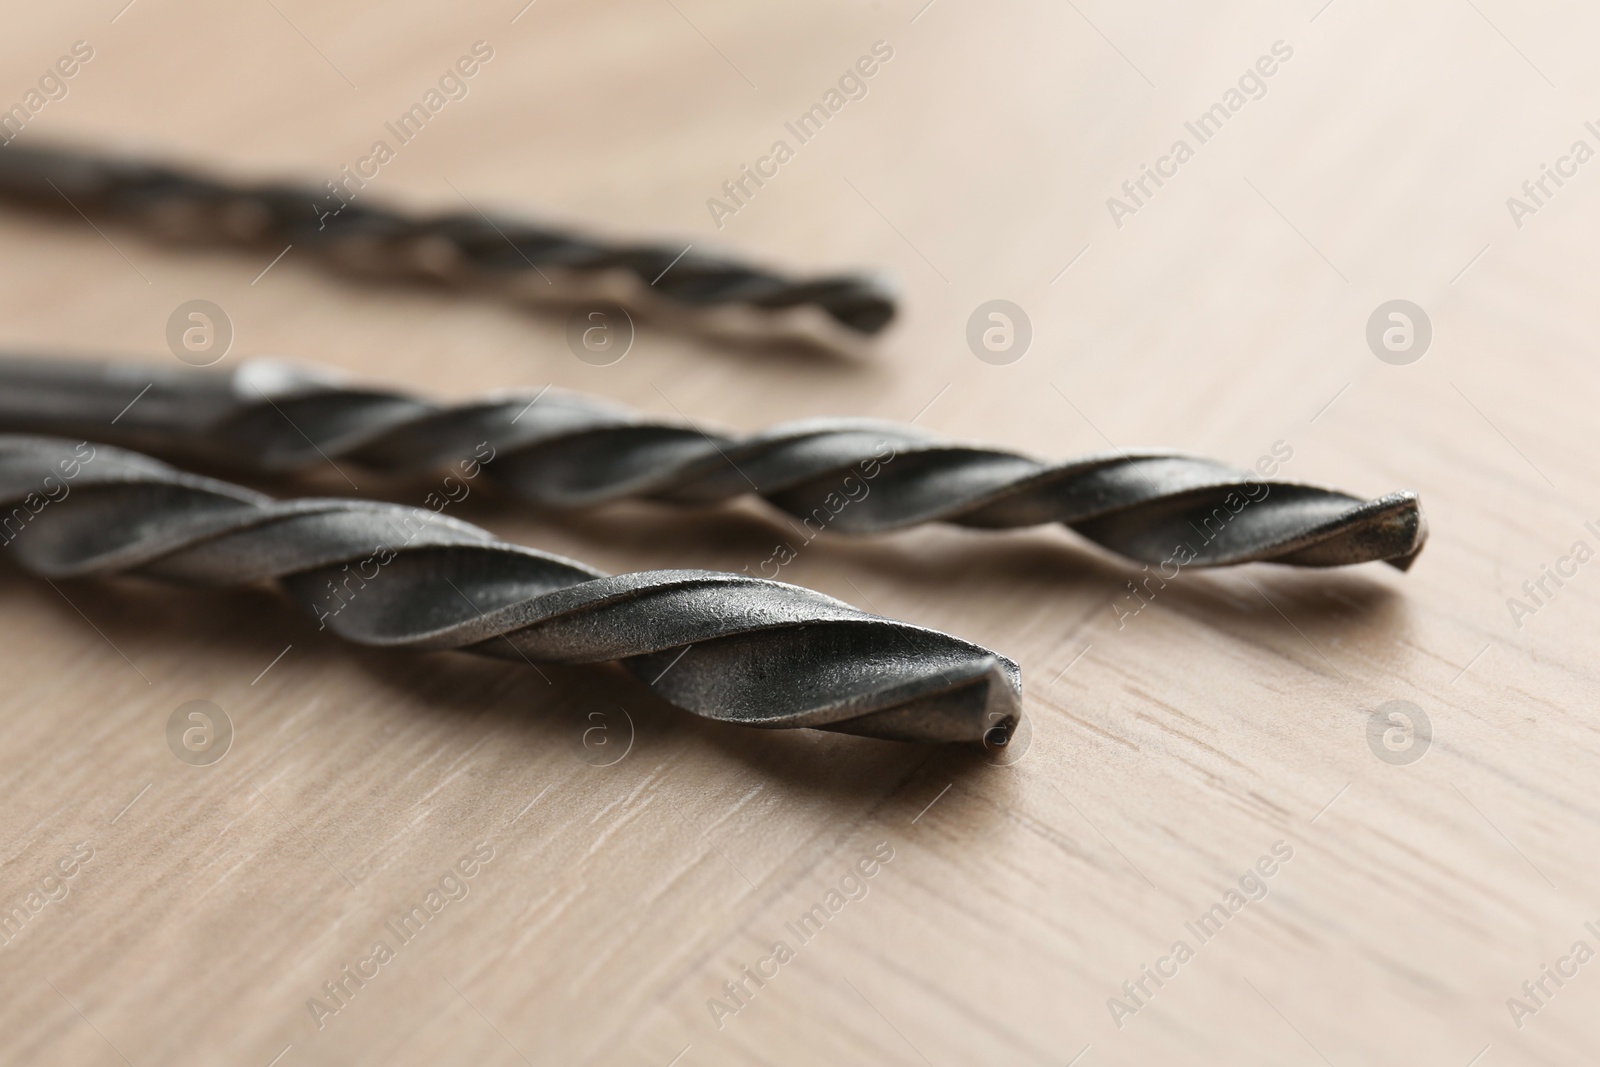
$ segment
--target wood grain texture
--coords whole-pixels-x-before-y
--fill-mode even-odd
[[[1600,962],[1529,1000],[1522,988],[1600,926],[1595,650],[1600,564],[1583,565],[1520,620],[1506,606],[1600,521],[1593,439],[1600,162],[1586,163],[1517,226],[1505,201],[1591,133],[1600,81],[1587,50],[1600,18],[1585,5],[1311,0],[1219,4],[719,3],[709,0],[389,5],[78,1],[8,10],[0,104],[16,100],[78,39],[96,54],[20,136],[129,146],[247,176],[328,177],[355,160],[478,39],[496,55],[364,194],[422,207],[492,206],[811,269],[880,265],[900,279],[904,318],[870,350],[828,356],[802,346],[715,343],[670,323],[646,321],[622,363],[591,368],[566,350],[564,309],[329,276],[301,259],[173,247],[81,222],[0,213],[0,341],[9,348],[102,351],[164,360],[166,317],[185,299],[217,301],[238,330],[233,355],[293,354],[448,397],[550,382],[741,430],[812,414],[870,414],[1055,457],[1138,443],[1186,448],[1248,465],[1282,441],[1294,451],[1283,475],[1369,493],[1418,489],[1434,534],[1414,570],[1188,572],[1122,626],[1113,607],[1138,571],[1056,530],[991,535],[948,529],[809,544],[782,575],[864,607],[988,644],[1022,663],[1033,743],[1011,768],[958,753],[808,733],[762,734],[690,721],[615,674],[353,650],[266,592],[184,592],[133,582],[47,584],[0,566],[0,905],[28,915],[0,951],[0,1061],[21,1064],[1131,1064],[1581,1064],[1600,1041]],[[757,506],[694,513],[631,505],[565,518],[479,505],[456,512],[505,536],[612,568],[755,566],[790,532]],[[894,59],[719,230],[705,204],[881,39]],[[163,738],[169,714],[191,698],[216,701],[236,729],[228,756],[208,768],[180,764]],[[1363,340],[1372,309],[1400,297],[1426,308],[1435,338],[1419,363],[1380,363]],[[992,367],[966,349],[967,316],[993,297],[1024,307],[1035,337],[1020,362]],[[1368,748],[1369,718],[1390,699],[1425,709],[1434,740],[1419,762],[1391,766]],[[1184,130],[1280,40],[1294,53],[1204,145]],[[1105,201],[1187,135],[1195,154],[1117,226]],[[1292,854],[1209,940],[1188,930],[1280,841]],[[493,853],[406,944],[388,928],[478,846]],[[306,1003],[384,940],[394,956],[319,1025]],[[805,942],[790,930],[882,844],[893,856]],[[590,713],[631,716],[633,748],[609,768],[582,759]],[[707,1007],[781,940],[793,955],[728,1018]],[[1182,939],[1194,954],[1120,1020],[1107,1004]],[[29,894],[67,867],[66,897],[28,908]]]

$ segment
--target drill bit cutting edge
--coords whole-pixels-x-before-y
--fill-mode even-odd
[[[849,330],[868,335],[881,331],[895,315],[894,298],[879,278],[847,274],[798,280],[730,259],[698,253],[668,244],[614,242],[510,218],[492,218],[476,210],[421,216],[356,201],[349,176],[326,190],[291,184],[231,184],[202,174],[153,163],[58,149],[8,145],[0,157],[0,196],[29,206],[109,218],[179,236],[267,246],[296,245],[322,253],[333,262],[360,269],[440,279],[469,278],[493,280],[538,273],[541,286],[550,281],[541,268],[583,274],[620,270],[637,278],[641,288],[685,307],[744,305],[768,312],[813,305]]]
[[[1323,486],[1270,480],[1202,457],[1159,450],[1118,451],[1051,464],[1002,450],[944,442],[905,425],[852,419],[815,419],[782,424],[751,436],[709,434],[692,425],[644,416],[581,394],[558,391],[497,395],[459,404],[441,404],[381,388],[351,386],[327,372],[287,362],[255,360],[228,372],[186,371],[106,362],[0,358],[0,430],[102,439],[179,461],[201,461],[259,474],[293,472],[340,460],[387,472],[429,473],[487,446],[495,459],[484,470],[510,493],[545,507],[572,509],[628,498],[683,504],[711,505],[754,492],[811,529],[870,534],[935,521],[991,530],[1061,522],[1108,550],[1145,564],[1209,567],[1261,561],[1319,568],[1382,560],[1405,571],[1426,542],[1427,526],[1416,493],[1403,490],[1369,501]]]
[[[996,653],[939,632],[875,616],[808,589],[747,576],[695,570],[648,571],[610,576],[561,557],[497,540],[485,530],[420,508],[363,501],[320,499],[278,501],[251,490],[176,470],[151,458],[102,444],[20,435],[0,435],[0,535],[22,567],[51,579],[123,574],[204,586],[234,586],[275,581],[326,628],[349,640],[373,646],[460,650],[533,664],[618,662],[664,699],[705,718],[768,729],[807,727],[895,740],[1004,744],[1020,717],[1020,670]]]

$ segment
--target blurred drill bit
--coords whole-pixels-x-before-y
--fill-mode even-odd
[[[279,361],[253,360],[230,372],[183,371],[108,363],[0,358],[0,430],[72,435],[111,441],[181,461],[208,463],[256,473],[293,472],[341,460],[388,472],[430,473],[489,449],[488,475],[512,493],[540,505],[571,510],[626,498],[704,505],[755,492],[815,532],[873,533],[936,521],[991,530],[1061,522],[1103,547],[1142,563],[1206,567],[1261,561],[1322,568],[1381,560],[1405,571],[1423,547],[1428,531],[1416,493],[1401,491],[1370,501],[1317,485],[1275,481],[1197,456],[1158,450],[1117,451],[1053,465],[997,449],[946,443],[905,425],[850,419],[815,419],[783,424],[748,437],[704,433],[696,426],[642,416],[588,396],[551,389],[446,405],[379,388],[349,386],[327,372]]]
[[[32,148],[10,144],[0,154],[0,197],[38,207],[140,225],[163,234],[276,248],[291,245],[315,251],[346,267],[429,278],[497,280],[542,269],[587,274],[624,271],[667,300],[689,307],[741,304],[768,311],[815,305],[852,332],[874,335],[888,324],[895,312],[893,297],[880,280],[855,274],[794,280],[738,261],[695,253],[670,245],[615,242],[473,211],[422,216],[344,199],[327,189],[289,184],[238,184],[154,163],[59,149]]]
[[[148,457],[97,443],[0,434],[0,537],[23,568],[52,579],[126,574],[189,584],[232,587],[273,580],[338,636],[366,645],[467,651],[531,664],[618,661],[663,699],[705,718],[763,728],[807,727],[895,740],[1005,743],[1020,714],[1020,671],[1004,656],[935,631],[875,616],[805,588],[739,575],[693,570],[650,571],[610,576],[561,557],[499,541],[485,530],[420,508],[345,499],[277,500],[238,486],[178,471]]]

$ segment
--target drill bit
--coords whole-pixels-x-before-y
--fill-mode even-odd
[[[477,211],[415,216],[385,207],[346,201],[342,193],[292,184],[236,184],[156,163],[12,144],[0,156],[0,196],[26,204],[150,227],[161,233],[272,247],[292,245],[320,252],[336,264],[428,278],[499,280],[544,268],[584,274],[624,271],[667,300],[691,307],[740,304],[771,311],[813,304],[851,331],[869,335],[881,331],[895,315],[894,299],[879,279],[852,275],[793,279],[737,261],[660,244],[613,242],[511,218],[493,218]]]
[[[1020,670],[998,653],[938,632],[872,615],[811,590],[748,576],[696,570],[659,570],[610,576],[568,559],[497,540],[481,528],[420,508],[366,501],[310,499],[280,501],[242,487],[176,470],[151,458],[101,444],[35,436],[0,435],[0,538],[24,568],[51,579],[123,574],[204,586],[234,586],[273,581],[339,636],[365,645],[422,649],[457,649],[532,664],[618,662],[667,701],[709,719],[762,728],[813,728],[895,740],[1005,743],[1020,714]]]
[[[391,473],[434,471],[487,447],[494,461],[485,468],[495,482],[525,500],[556,509],[580,508],[628,498],[704,506],[754,492],[803,524],[808,538],[823,530],[870,534],[934,521],[990,530],[1059,522],[1110,551],[1145,564],[1208,567],[1261,561],[1320,568],[1381,560],[1406,571],[1424,545],[1428,530],[1416,493],[1403,490],[1369,501],[1323,486],[1270,480],[1202,457],[1161,450],[1116,451],[1053,464],[997,449],[947,443],[904,425],[855,419],[816,419],[785,423],[746,437],[705,433],[696,426],[650,418],[577,393],[504,394],[450,406],[383,389],[349,386],[328,373],[281,361],[256,360],[224,373],[89,362],[0,358],[0,430],[95,437],[183,461],[213,463],[259,474],[293,472],[340,460]]]

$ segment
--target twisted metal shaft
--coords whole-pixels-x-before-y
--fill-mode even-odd
[[[740,304],[771,311],[812,304],[852,331],[870,335],[884,329],[895,313],[893,298],[878,279],[850,275],[793,279],[737,261],[695,253],[669,245],[611,242],[509,218],[492,218],[475,211],[417,216],[355,200],[347,181],[338,192],[291,184],[235,184],[161,164],[10,144],[0,154],[0,197],[40,207],[115,219],[189,237],[314,250],[347,265],[425,277],[472,277],[495,279],[545,268],[584,273],[623,270],[667,299],[691,307]]]
[[[100,363],[0,358],[0,429],[100,438],[173,458],[221,464],[255,472],[289,472],[341,460],[393,472],[425,472],[475,456],[494,480],[525,500],[556,508],[578,508],[630,497],[692,505],[719,502],[753,492],[802,522],[808,538],[823,529],[865,534],[936,521],[989,530],[1060,522],[1115,553],[1152,565],[1209,567],[1256,561],[1322,567],[1381,560],[1405,571],[1423,546],[1428,531],[1416,493],[1401,491],[1370,501],[1317,485],[1272,481],[1198,456],[1154,450],[1105,453],[1054,465],[997,449],[948,444],[899,424],[828,418],[787,423],[747,437],[706,434],[696,427],[642,416],[577,393],[506,394],[450,406],[382,389],[352,387],[294,364],[256,360],[225,374]]]
[[[1015,662],[945,634],[868,614],[808,589],[740,575],[691,570],[650,571],[611,576],[558,556],[502,542],[482,529],[421,508],[328,498],[280,501],[228,483],[184,473],[135,452],[57,438],[0,434],[0,539],[23,567],[53,579],[125,574],[213,587],[273,581],[341,637],[366,645],[464,651],[549,664],[617,661],[673,704],[710,719],[766,728],[808,727],[897,740],[1004,743],[1020,715],[1020,673]]]

